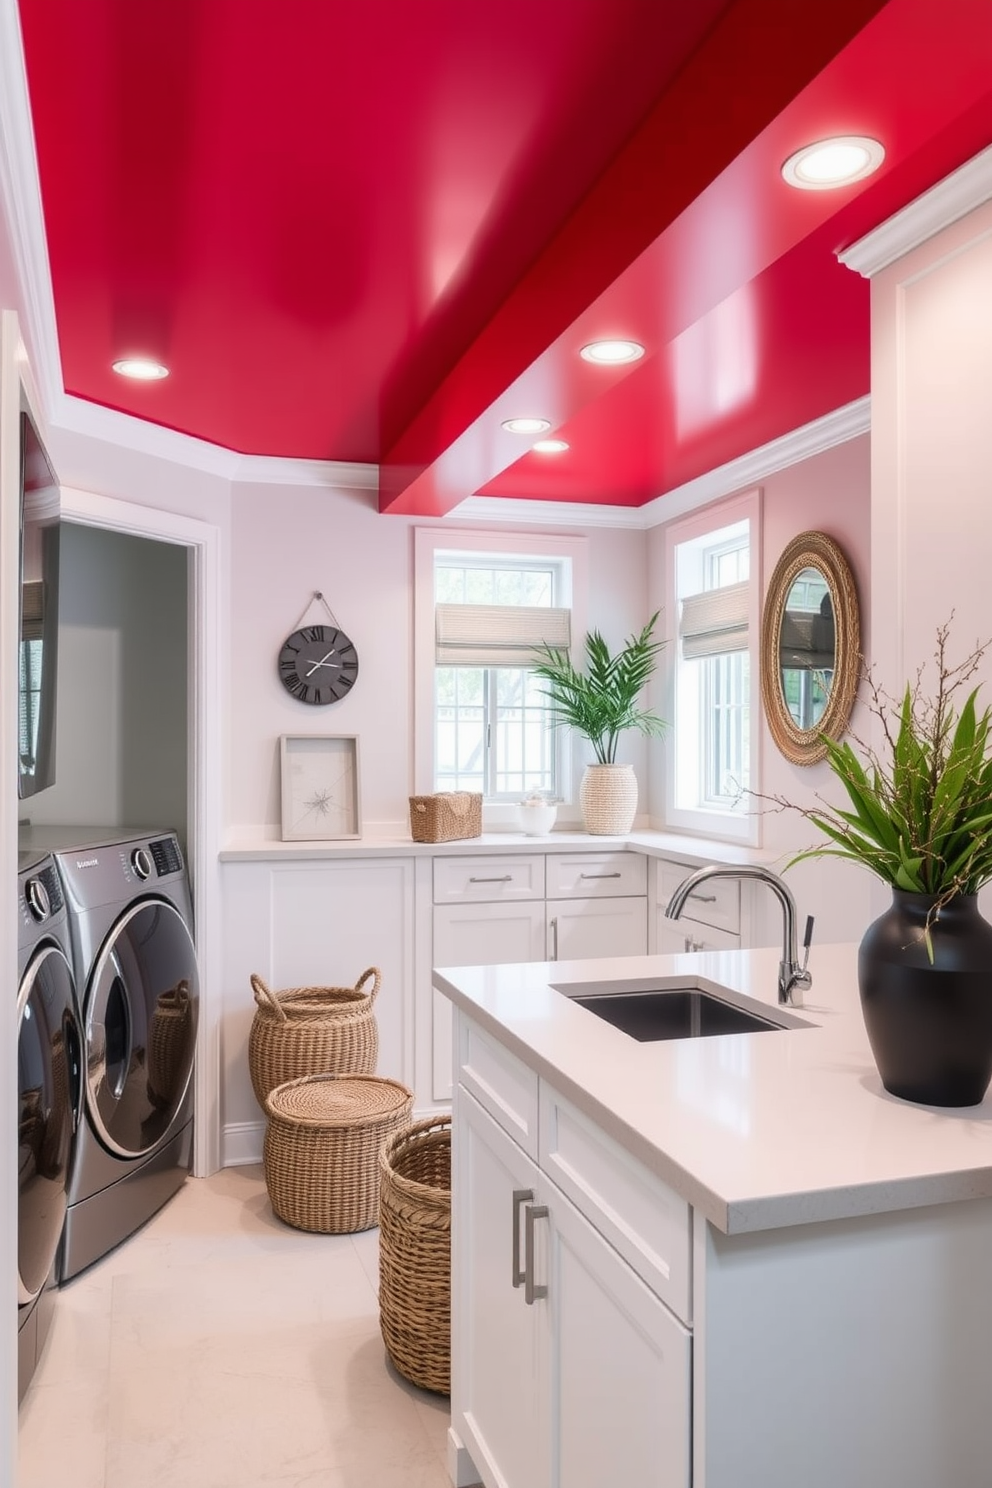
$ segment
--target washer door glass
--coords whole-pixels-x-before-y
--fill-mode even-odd
[[[18,1157],[19,1179],[18,1214],[18,1303],[22,1306],[32,1302],[46,1282],[60,1242],[66,1209],[66,1190],[73,1139],[79,1114],[81,1043],[76,1015],[74,984],[69,964],[61,948],[53,943],[44,945],[28,964],[18,995]]]
[[[133,905],[113,928],[95,964],[87,992],[85,1022],[87,1057],[86,1094],[90,1122],[107,1149],[119,1156],[136,1157],[152,1149],[168,1131],[183,1104],[193,1069],[198,1005],[198,985],[194,947],[187,925],[178,910],[166,900],[149,900]]]

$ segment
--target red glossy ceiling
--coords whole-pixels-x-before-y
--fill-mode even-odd
[[[632,0],[368,1],[362,6],[309,0],[21,0],[21,16],[65,390],[246,454],[379,463],[382,510],[440,514],[471,494],[637,505],[869,391],[868,288],[834,254],[992,141],[992,7],[987,0]],[[874,179],[837,193],[795,193],[780,180],[780,162],[799,145],[835,132],[875,134],[887,147],[886,163]],[[633,334],[649,351],[633,369],[591,369],[575,355],[588,338]],[[539,457],[498,425],[519,412],[543,414],[572,446],[565,456]],[[161,358],[172,374],[158,384],[126,384],[109,369],[114,357],[141,351]]]

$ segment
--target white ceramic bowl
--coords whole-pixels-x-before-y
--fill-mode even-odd
[[[557,806],[543,802],[532,803],[522,802],[519,808],[521,827],[524,834],[530,836],[542,836],[550,833],[556,820]]]

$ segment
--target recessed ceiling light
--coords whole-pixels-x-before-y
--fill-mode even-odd
[[[644,347],[638,343],[630,340],[610,339],[591,343],[581,348],[580,354],[583,359],[598,364],[621,364],[639,359],[644,353]]]
[[[130,357],[116,360],[112,363],[112,368],[117,374],[131,379],[152,381],[166,378],[169,374],[169,369],[162,364],[149,358]]]
[[[821,141],[805,147],[791,156],[782,167],[782,175],[788,184],[804,190],[823,190],[838,187],[867,177],[881,165],[885,155],[884,147],[873,138],[858,136],[845,136]]]
[[[569,449],[569,445],[566,441],[554,438],[537,441],[532,447],[533,451],[544,454],[555,454],[564,452]]]
[[[552,426],[549,420],[537,417],[516,417],[503,421],[502,428],[508,432],[516,434],[529,434],[542,433]]]

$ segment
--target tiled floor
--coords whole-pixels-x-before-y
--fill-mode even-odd
[[[448,1401],[410,1386],[388,1364],[377,1323],[377,1230],[350,1236],[317,1236],[293,1230],[273,1217],[259,1167],[227,1169],[206,1180],[193,1180],[138,1234],[61,1291],[46,1352],[20,1410],[19,1488],[360,1488],[449,1488],[445,1463]]]

